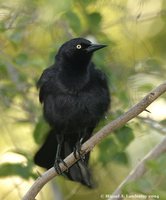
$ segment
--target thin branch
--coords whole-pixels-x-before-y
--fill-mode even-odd
[[[129,121],[145,110],[150,104],[162,94],[166,91],[166,82],[164,82],[164,83],[160,85],[144,97],[141,101],[115,120],[109,123],[109,124],[105,126],[88,140],[83,144],[81,149],[82,151],[82,155],[86,154],[87,153],[93,149],[95,145],[99,143],[104,138],[116,129],[121,127]],[[40,177],[38,177],[38,178],[25,195],[22,200],[34,200],[36,196],[45,184],[56,176],[58,175],[54,168],[52,167],[47,171]],[[73,153],[71,153],[71,154],[64,159],[64,160],[68,167],[72,166],[77,160],[73,155]],[[60,163],[60,167],[62,171],[64,171],[68,168],[62,164],[64,163]]]
[[[166,135],[166,127],[159,122],[148,117],[146,117],[138,116],[137,118],[142,122],[149,125],[150,127],[151,128],[156,130],[160,132],[161,134]]]
[[[130,173],[122,182],[115,191],[114,191],[109,200],[118,200],[123,199],[123,195],[121,195],[122,190],[123,188],[126,184],[127,183],[135,180],[142,176],[146,171],[146,165],[145,165],[148,160],[154,159],[156,158],[160,155],[166,152],[166,135],[163,140],[153,149],[141,160],[138,164]]]

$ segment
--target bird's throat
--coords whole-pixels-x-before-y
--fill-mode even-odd
[[[67,87],[73,91],[78,91],[82,89],[89,81],[89,67],[81,68],[83,67],[77,66],[72,67],[68,66],[69,67],[65,67],[60,71],[59,75],[59,79],[64,86]]]

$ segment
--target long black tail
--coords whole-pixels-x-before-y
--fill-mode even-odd
[[[36,164],[44,168],[48,169],[52,167],[53,167],[55,159],[57,147],[58,144],[56,136],[53,130],[51,131],[50,131],[44,143],[35,155],[34,160]],[[83,161],[80,160],[71,167],[69,168],[68,172],[63,173],[70,179],[70,180],[79,182],[84,185],[90,188],[93,188],[94,186],[91,175],[91,173],[88,167],[89,157],[90,154],[89,153],[85,155],[85,160]],[[72,145],[69,141],[65,141],[63,144],[61,151],[61,158],[63,159],[67,156],[72,152],[73,152],[73,143]]]

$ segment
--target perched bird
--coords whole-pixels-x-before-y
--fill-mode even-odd
[[[43,110],[44,116],[50,127],[50,131],[47,136],[44,143],[36,154],[34,158],[36,164],[47,169],[54,166],[59,175],[61,171],[59,167],[59,162],[65,162],[62,160],[74,150],[74,154],[76,157],[76,152],[79,152],[81,148],[81,144],[90,138],[94,129],[109,107],[110,99],[109,91],[107,81],[104,73],[97,69],[91,60],[92,56],[95,51],[105,47],[107,45],[94,44],[83,38],[76,38],[68,41],[61,46],[55,58],[55,63],[50,67],[44,70],[37,84],[40,89],[39,98],[41,103],[43,103]],[[88,166],[89,156],[89,152],[85,157],[76,162],[73,166],[69,168],[65,175],[71,180],[79,182],[91,188],[93,187],[93,180]]]

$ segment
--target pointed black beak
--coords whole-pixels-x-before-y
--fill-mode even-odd
[[[86,48],[86,50],[89,54],[89,52],[93,52],[98,50],[107,46],[108,45],[95,44],[91,44],[90,46]]]

